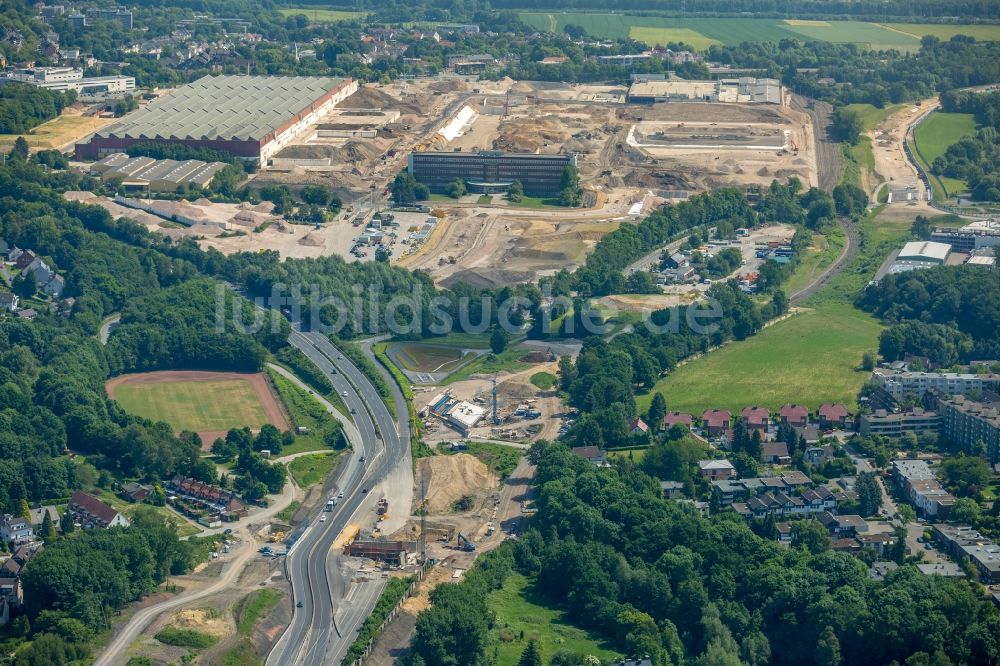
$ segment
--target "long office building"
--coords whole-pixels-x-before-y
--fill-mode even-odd
[[[409,155],[408,172],[418,181],[433,191],[441,191],[456,180],[462,180],[469,191],[481,193],[502,193],[515,181],[520,181],[526,194],[533,196],[552,196],[560,193],[562,176],[567,166],[576,165],[576,156],[572,154],[531,154],[507,153],[500,151],[484,151],[477,153],[441,152],[414,152]]]
[[[71,67],[35,67],[17,69],[0,78],[1,83],[23,83],[55,91],[66,91],[73,90],[82,95],[124,94],[135,90],[135,77],[126,76],[84,77],[83,70]]]
[[[76,145],[77,159],[99,159],[109,154],[123,152],[130,146],[139,142],[178,144],[224,151],[240,159],[266,165],[268,159],[293,141],[296,136],[357,90],[358,84],[350,78],[263,76],[205,76],[162,97],[118,122],[100,129],[88,143]]]
[[[960,228],[936,228],[931,235],[931,240],[937,242],[951,245],[952,250],[958,252],[971,253],[976,250],[987,247],[995,247],[1000,245],[1000,221],[979,221]]]

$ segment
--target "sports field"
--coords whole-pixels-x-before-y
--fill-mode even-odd
[[[920,38],[924,35],[934,35],[946,40],[956,34],[965,34],[981,39],[1000,40],[1000,25],[977,26],[913,24],[883,24],[855,21],[820,21],[743,18],[681,18],[576,12],[549,13],[526,12],[519,15],[522,20],[538,30],[560,32],[567,24],[578,25],[594,36],[606,38],[622,38],[629,36],[650,45],[683,42],[697,49],[703,49],[714,43],[737,45],[744,42],[778,41],[785,39],[811,40],[838,43],[854,43],[869,49],[884,50],[917,51],[920,47]]]
[[[287,417],[263,374],[168,371],[119,376],[109,381],[106,388],[109,396],[116,400],[126,412],[152,420],[168,423],[176,432],[188,431],[200,433],[204,446],[209,446],[214,439],[232,428],[248,427],[255,431],[268,422],[283,430],[289,429]]]
[[[312,22],[324,22],[329,23],[352,20],[365,17],[366,13],[313,7],[298,7],[294,8],[283,8],[278,11],[284,16],[292,16],[301,14],[307,16]]]
[[[914,130],[913,137],[916,156],[928,171],[936,158],[943,155],[949,146],[959,141],[962,137],[974,134],[976,125],[973,115],[967,114],[934,112]],[[961,181],[931,174],[932,185],[936,199],[944,199],[966,190],[966,184]]]

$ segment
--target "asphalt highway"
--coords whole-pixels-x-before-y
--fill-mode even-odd
[[[374,493],[366,493],[402,465],[410,466],[408,411],[403,397],[394,383],[390,380],[396,412],[402,417],[397,422],[368,378],[322,334],[294,330],[288,340],[324,372],[353,413],[357,429],[349,460],[339,468],[335,486],[345,496],[323,522],[318,521],[324,507],[319,507],[301,536],[289,551],[286,560],[286,571],[293,589],[293,617],[288,627],[269,655],[266,664],[278,666],[293,664],[338,664],[356,636],[356,632],[375,604],[381,586],[369,586],[348,604],[343,602],[347,582],[342,574],[339,558],[331,556],[331,547],[336,538],[360,511],[369,510],[374,503]]]

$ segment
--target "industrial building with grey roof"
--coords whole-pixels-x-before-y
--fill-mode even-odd
[[[266,164],[269,158],[288,144],[308,126],[314,123],[337,104],[357,90],[358,84],[350,78],[265,76],[207,76],[172,91],[119,121],[98,131],[88,143],[75,146],[78,159],[98,159],[112,153],[123,152],[131,145],[140,142],[173,143],[225,151],[240,159]]]

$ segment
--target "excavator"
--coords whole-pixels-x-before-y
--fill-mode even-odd
[[[457,536],[457,542],[462,551],[468,552],[476,551],[476,545],[461,533],[459,532]]]

